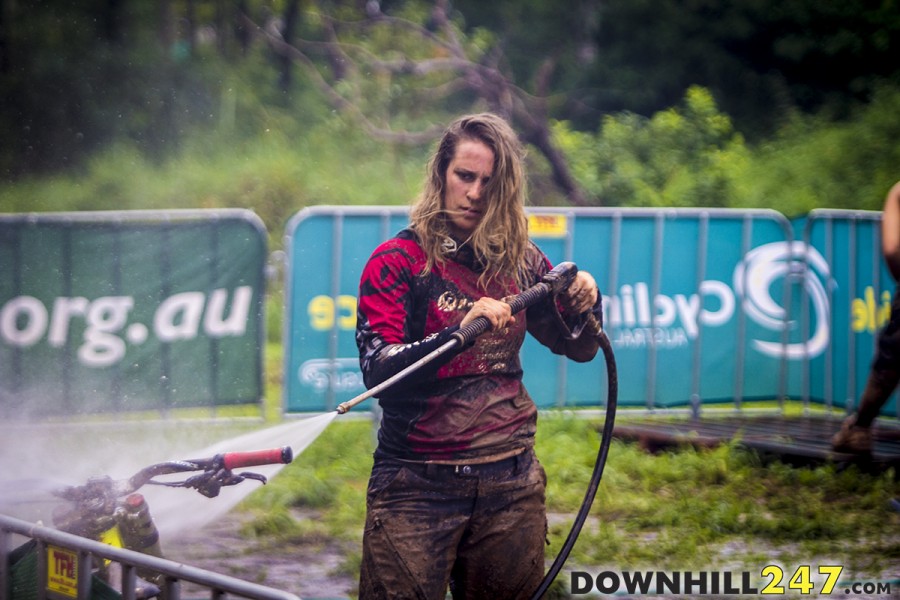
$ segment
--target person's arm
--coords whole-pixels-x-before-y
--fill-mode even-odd
[[[383,248],[373,254],[362,273],[358,301],[356,339],[360,355],[360,365],[366,387],[371,389],[446,343],[458,327],[451,328],[426,336],[420,331],[421,325],[416,325],[416,286],[423,283],[413,271],[413,264],[408,254],[398,247]],[[385,393],[394,394],[431,377],[454,354],[449,353],[391,387]]]
[[[564,305],[554,307],[547,304],[540,311],[540,315],[537,319],[529,311],[528,322],[528,330],[534,337],[554,353],[563,355],[577,362],[589,362],[594,358],[600,347],[600,328],[602,324],[602,307],[599,292],[596,300],[588,311],[578,312]],[[568,339],[566,334],[581,328],[580,334],[574,339]],[[552,313],[558,310],[565,325],[564,329]]]
[[[898,182],[889,191],[884,204],[881,227],[882,239],[882,252],[888,268],[895,281],[900,281],[900,182]]]
[[[578,275],[566,291],[557,298],[549,298],[527,310],[527,324],[529,333],[554,353],[564,355],[577,362],[587,362],[593,359],[599,349],[599,328],[602,324],[602,299],[593,277],[585,271],[579,271]],[[550,268],[549,260],[544,255],[536,271],[541,278]],[[576,339],[567,339],[567,333],[583,327],[581,333]],[[565,325],[561,325],[557,316],[557,310]]]

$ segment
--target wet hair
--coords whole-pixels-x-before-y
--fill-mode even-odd
[[[458,240],[471,247],[484,270],[479,280],[483,286],[493,279],[499,277],[520,278],[529,241],[524,207],[527,192],[523,164],[524,150],[515,132],[503,118],[490,113],[464,115],[451,123],[445,131],[428,165],[424,191],[411,209],[411,223],[428,258],[423,275],[429,273],[436,263],[442,263],[444,259],[442,247],[451,236],[443,202],[448,168],[461,141],[468,140],[482,142],[493,151],[494,159],[492,174],[484,190],[484,217],[468,240]]]

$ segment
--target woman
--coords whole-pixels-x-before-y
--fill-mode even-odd
[[[581,270],[560,298],[563,319],[572,330],[587,321],[594,325],[573,341],[563,334],[552,298],[514,316],[504,300],[539,282],[552,265],[543,253],[528,239],[522,149],[512,128],[502,119],[489,113],[461,117],[447,128],[429,165],[430,172],[422,196],[411,210],[411,226],[375,249],[361,276],[356,336],[366,385],[371,388],[448,341],[452,333],[480,316],[488,319],[492,327],[469,346],[385,390],[379,398],[383,413],[369,486],[359,597],[444,599],[448,585],[455,598],[497,599],[528,597],[543,580],[546,525],[544,500],[545,474],[533,452],[537,408],[523,386],[519,352],[527,331],[553,351],[579,361],[591,361],[599,348],[600,296],[592,275]]]

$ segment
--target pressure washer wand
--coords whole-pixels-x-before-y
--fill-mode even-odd
[[[466,326],[453,333],[450,340],[435,350],[374,387],[355,397],[338,405],[336,409],[338,414],[345,414],[353,407],[369,398],[376,396],[386,389],[450,351],[460,346],[466,346],[479,336],[490,329],[492,323],[484,316],[477,318]],[[571,262],[562,262],[546,274],[540,282],[512,298],[509,302],[513,314],[520,312],[551,295],[555,295],[568,287],[577,273],[577,266]]]

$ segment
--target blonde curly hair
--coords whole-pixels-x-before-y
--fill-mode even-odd
[[[486,267],[478,282],[483,286],[499,276],[515,278],[521,286],[522,268],[529,241],[524,207],[527,194],[523,164],[524,149],[515,132],[503,118],[491,113],[481,113],[459,117],[447,127],[428,165],[428,174],[422,194],[411,209],[411,226],[418,236],[427,258],[423,275],[429,273],[436,264],[445,261],[442,246],[450,236],[447,216],[444,210],[444,197],[447,170],[461,140],[481,141],[492,150],[494,155],[493,172],[484,191],[486,208],[483,219],[468,240],[461,240],[472,247],[477,259]]]

